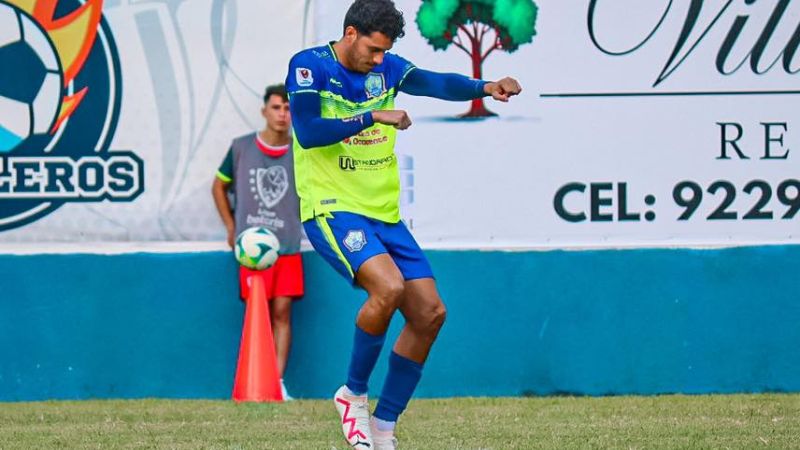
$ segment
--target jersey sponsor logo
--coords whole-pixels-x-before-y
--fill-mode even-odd
[[[348,171],[355,171],[356,169],[355,163],[353,158],[346,156],[340,156],[339,159],[339,165],[341,170]]]
[[[376,145],[386,143],[389,141],[389,137],[384,135],[385,136],[372,137],[368,138],[362,137],[355,137],[347,138],[342,142],[349,145],[360,146],[365,146]]]
[[[329,80],[330,83],[340,88],[343,88],[343,83],[336,79],[332,77]]]
[[[363,230],[350,230],[347,234],[343,241],[343,242],[347,249],[351,252],[357,252],[361,250],[366,246],[367,240],[365,234]]]
[[[102,13],[102,0],[0,0],[0,22],[9,26],[2,29],[6,38],[0,42],[0,63],[4,76],[0,76],[0,231],[20,227],[44,217],[69,202],[132,201],[144,191],[144,162],[131,151],[111,151],[109,147],[115,135],[122,98],[120,60],[111,30]]]
[[[382,73],[377,73],[371,72],[367,74],[365,81],[365,90],[368,98],[372,98],[377,97],[381,95],[386,92],[385,83],[384,77]]]
[[[280,231],[286,226],[286,222],[284,220],[277,217],[272,212],[273,216],[271,217],[260,215],[255,215],[247,214],[246,223],[249,228],[255,226],[268,228],[272,231]]]
[[[298,85],[302,87],[307,87],[312,85],[314,80],[313,79],[313,74],[311,70],[306,68],[296,68],[296,80]]]
[[[369,170],[380,170],[389,167],[396,159],[395,155],[393,154],[383,158],[367,159],[358,159],[348,156],[343,155],[339,157],[339,168],[344,171]]]
[[[389,137],[383,133],[380,127],[371,127],[370,129],[364,130],[353,136],[344,139],[342,142],[347,145],[364,146],[376,145],[389,142]]]
[[[251,184],[255,182],[258,194],[263,204],[267,208],[271,208],[278,204],[284,197],[288,191],[289,185],[289,180],[288,173],[285,167],[281,166],[272,166],[268,168],[258,168],[256,172],[256,176],[255,180],[251,178]]]

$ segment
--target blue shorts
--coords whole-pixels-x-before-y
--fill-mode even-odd
[[[342,275],[350,281],[355,283],[355,275],[362,264],[370,258],[379,254],[388,253],[401,272],[405,280],[424,278],[433,278],[432,270],[424,254],[402,221],[397,223],[387,223],[371,219],[362,215],[346,212],[335,212],[324,216],[320,216],[302,223],[312,245],[318,253]]]

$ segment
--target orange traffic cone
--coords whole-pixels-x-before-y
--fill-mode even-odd
[[[263,277],[256,275],[250,277],[251,283],[246,308],[238,361],[233,390],[233,400],[240,402],[246,401],[261,402],[278,402],[283,400],[277,366],[273,336]]]

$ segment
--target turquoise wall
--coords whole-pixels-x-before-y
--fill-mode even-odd
[[[671,249],[527,252],[428,251],[449,311],[448,320],[432,353],[417,394],[424,397],[577,394],[581,395],[787,391],[800,390],[800,245],[706,250]],[[57,399],[167,397],[176,398],[228,398],[231,391],[244,306],[237,300],[236,267],[228,252],[182,254],[72,255],[0,256],[0,401]],[[286,379],[291,392],[297,397],[328,397],[344,380],[354,317],[365,294],[353,289],[314,254],[305,254],[308,295],[296,305],[294,319],[295,341]],[[380,389],[385,371],[386,348],[370,386],[374,394]],[[392,324],[392,336],[396,335],[403,320],[399,315]]]

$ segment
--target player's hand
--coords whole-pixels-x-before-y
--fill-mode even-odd
[[[373,122],[394,126],[397,129],[404,130],[410,127],[412,123],[410,118],[406,111],[402,110],[377,110],[372,112]]]
[[[509,77],[506,77],[498,81],[487,83],[484,87],[484,92],[487,94],[492,96],[495,100],[507,103],[510,97],[521,93],[522,89],[517,80]]]
[[[235,233],[235,228],[232,226],[228,227],[227,228],[227,242],[231,249],[232,248],[234,247]]]

